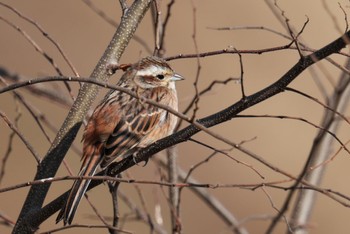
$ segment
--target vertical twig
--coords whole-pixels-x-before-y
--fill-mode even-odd
[[[180,233],[182,228],[180,222],[180,214],[179,209],[176,208],[179,206],[179,189],[175,187],[169,187],[169,195],[170,205],[171,203],[170,211],[172,226],[172,232],[175,233]],[[176,148],[172,147],[171,147],[167,149],[167,161],[168,181],[171,183],[178,183],[178,173]]]
[[[171,0],[169,4],[167,6],[167,12],[163,23],[161,27],[162,29],[162,34],[160,36],[159,43],[160,41],[159,47],[159,51],[161,51],[163,56],[164,56],[165,52],[165,40],[164,40],[166,33],[167,25],[170,19],[171,15],[172,6],[174,5],[175,1],[176,0]]]
[[[118,182],[108,182],[109,189],[112,197],[113,207],[113,227],[117,228],[118,227],[119,217],[119,213],[118,196],[118,190],[120,183]],[[111,234],[115,234],[119,233],[115,230],[117,229],[111,229],[109,230]],[[117,178],[121,178],[119,174]]]
[[[163,57],[165,52],[164,47],[163,50],[160,50],[160,45],[163,44],[164,46],[164,41],[160,41],[165,38],[162,37],[163,33],[164,34],[162,21],[161,16],[160,6],[158,2],[159,1],[154,1],[152,6],[151,7],[153,20],[154,24],[155,44],[155,48],[153,54],[154,56]]]

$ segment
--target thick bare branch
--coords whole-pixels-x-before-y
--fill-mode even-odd
[[[85,84],[80,90],[78,96],[47,154],[39,166],[35,179],[39,179],[54,176],[65,155],[73,141],[81,125],[82,121],[96,96],[98,91],[98,87],[91,84]],[[141,0],[134,2],[123,17],[121,22],[117,30],[104,54],[101,58],[90,77],[105,81],[112,75],[108,72],[107,66],[111,64],[117,64],[120,58],[142,18],[149,7],[151,0]],[[14,229],[12,233],[32,233],[38,226],[30,226],[31,222],[28,220],[32,218],[29,213],[33,210],[40,209],[43,203],[50,185],[46,184],[31,187]]]

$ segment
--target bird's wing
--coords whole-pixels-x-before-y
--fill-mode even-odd
[[[101,163],[101,167],[104,168],[114,161],[117,157],[130,155],[136,151],[137,147],[144,137],[145,137],[157,127],[166,114],[164,110],[146,103],[144,103],[137,99],[133,99],[125,105],[121,107],[122,112],[121,117],[115,127],[113,131],[109,136],[106,141],[104,145],[104,153],[103,158]]]

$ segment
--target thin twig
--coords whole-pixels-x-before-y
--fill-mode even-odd
[[[112,18],[107,15],[106,14],[103,10],[101,10],[90,0],[82,0],[90,9],[104,20],[109,24],[115,28],[119,27],[119,23],[117,22]],[[148,54],[152,54],[152,50],[149,46],[145,41],[144,39],[136,35],[134,35],[132,39],[133,40],[134,40],[138,43],[145,49]],[[125,13],[124,11],[123,13]]]
[[[163,56],[165,53],[165,37],[168,23],[170,20],[172,8],[174,6],[175,0],[172,0],[168,3],[167,8],[167,12],[165,17],[164,20],[162,27],[163,30],[162,31],[161,36],[159,40],[159,51],[162,51]]]
[[[270,194],[267,191],[265,187],[266,186],[262,186],[261,188],[264,193],[267,197],[273,209],[278,213],[280,213],[279,209],[278,209],[274,203],[272,198]],[[283,219],[284,219],[287,226],[290,231],[291,229],[291,228],[288,220],[286,216],[284,215],[283,214]]]
[[[38,234],[49,234],[57,232],[60,232],[67,229],[85,228],[90,229],[96,228],[103,229],[112,229],[118,232],[123,233],[129,234],[133,234],[133,232],[117,229],[113,227],[104,225],[93,225],[85,224],[87,225],[81,224],[70,224],[72,225],[64,226],[59,228],[48,230],[50,231],[41,232]]]
[[[52,102],[53,102],[62,106],[66,108],[71,106],[73,102],[72,103],[72,99],[68,98],[67,95],[63,95],[59,90],[51,88],[45,85],[41,85],[39,84],[35,86],[27,86],[26,89],[27,90],[32,94],[37,96],[40,98],[45,98]],[[28,80],[28,78],[18,74],[11,72],[4,68],[0,67],[0,75],[7,83],[11,83],[11,84],[20,82],[24,82]]]
[[[0,220],[2,220],[1,222],[5,225],[11,227],[12,227],[16,224],[15,223],[11,218],[4,214],[0,211]]]
[[[16,133],[16,134],[21,140],[34,157],[35,159],[38,164],[41,162],[41,158],[38,153],[37,153],[33,147],[20,131],[17,128],[8,118],[5,113],[3,113],[0,109],[0,117],[2,117],[2,118],[11,130]]]
[[[233,157],[226,152],[229,151],[230,151],[234,149],[235,148],[226,149],[228,150],[223,150],[217,149],[209,145],[191,138],[189,140],[194,142],[198,144],[208,148],[214,151],[213,154],[208,156],[203,162],[208,162],[211,157],[218,153],[222,154],[226,156],[230,159],[234,161],[239,164],[241,164],[249,168],[255,172],[261,179],[265,179],[265,177],[256,169],[251,165],[245,162],[239,160]],[[246,141],[242,141],[236,145],[241,146],[244,144],[244,143],[248,141],[248,140]],[[190,171],[191,171],[193,167],[198,167],[196,166],[192,166]],[[254,138],[250,140],[249,141],[256,139]],[[199,164],[201,164],[200,162]]]
[[[55,70],[58,74],[62,76],[63,74],[53,58],[38,45],[25,31],[8,20],[0,16],[0,19],[16,30],[33,46],[35,50],[43,56]],[[72,99],[73,100],[74,100],[74,96],[71,88],[67,82],[64,82],[65,86],[67,89]]]
[[[124,202],[135,215],[136,215],[137,219],[139,219],[146,223],[153,222],[150,224],[154,229],[154,231],[161,234],[165,234],[167,233],[162,226],[159,225],[151,219],[150,221],[147,214],[141,209],[136,206],[136,202],[132,201],[130,196],[126,195],[121,191],[119,189],[118,194],[119,198],[124,201]]]
[[[62,48],[56,40],[52,38],[46,30],[37,22],[27,16],[26,16],[15,8],[11,6],[4,3],[0,2],[0,6],[1,5],[9,9],[15,13],[20,17],[33,25],[41,32],[43,36],[49,40],[58,50],[74,74],[74,75],[79,77],[79,74],[77,70],[72,63]]]
[[[4,178],[6,165],[12,151],[13,142],[14,136],[17,134],[13,131],[12,131],[9,136],[8,146],[3,158],[2,159],[2,163],[0,171],[0,185],[3,179]],[[18,125],[18,122],[22,115],[22,113],[20,109],[16,100],[16,112],[17,114],[14,121],[14,125],[17,129]]]
[[[235,117],[252,118],[272,118],[285,119],[296,120],[307,123],[308,124],[322,131],[324,131],[329,134],[340,144],[342,149],[344,149],[350,156],[350,150],[339,138],[336,134],[323,127],[313,123],[308,120],[301,117],[297,117],[282,115],[238,115]]]

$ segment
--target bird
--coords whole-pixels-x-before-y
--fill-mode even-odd
[[[127,89],[135,93],[136,98],[118,90],[111,89],[97,106],[88,121],[83,134],[83,146],[82,165],[78,176],[93,176],[97,170],[101,170],[106,168],[113,162],[126,157],[130,157],[140,149],[146,147],[156,141],[173,133],[177,122],[177,117],[165,110],[157,106],[147,103],[141,100],[149,99],[169,107],[176,111],[178,110],[178,100],[175,82],[185,79],[175,72],[165,60],[154,56],[150,56],[141,59],[137,62],[131,65],[126,65],[123,67],[124,73],[116,85]],[[62,207],[57,217],[56,224],[63,219],[64,225],[71,224],[79,204],[87,189],[91,180],[85,180],[77,179],[73,184],[65,203]]]

